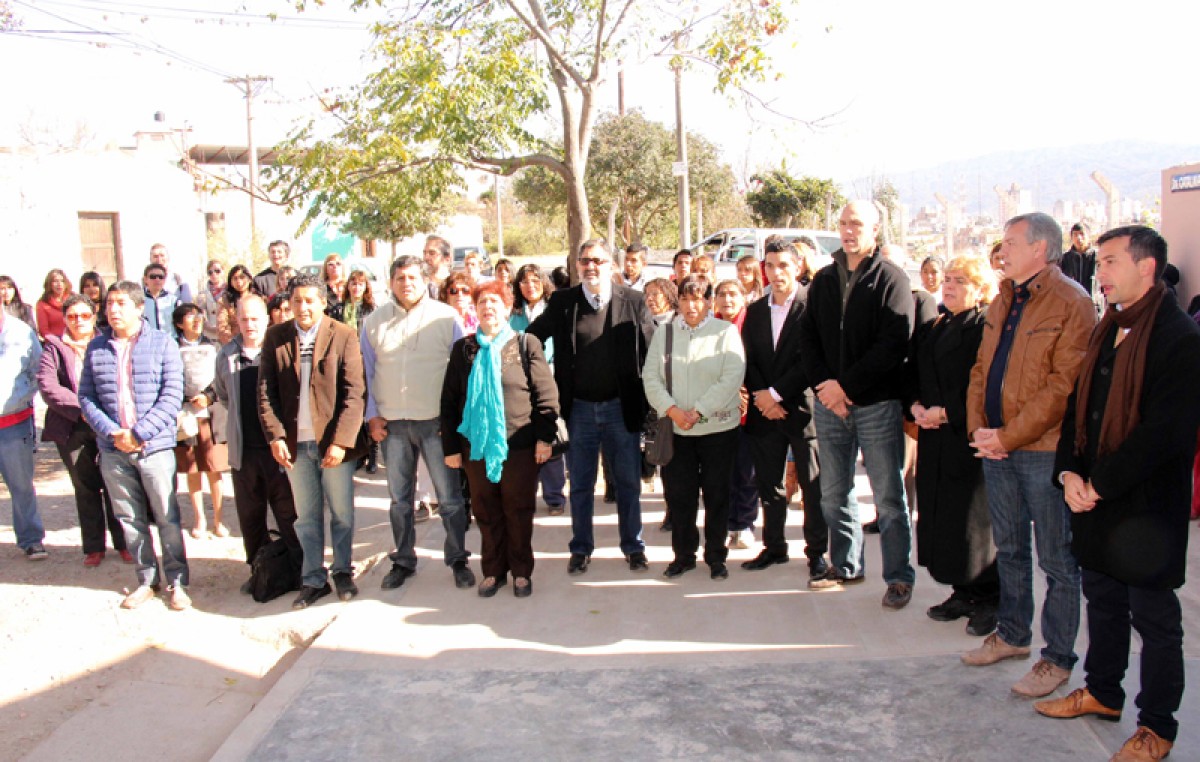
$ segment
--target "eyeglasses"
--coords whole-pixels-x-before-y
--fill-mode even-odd
[[[582,257],[577,259],[578,263],[583,266],[594,266],[598,267],[611,262],[608,259],[591,257]]]
[[[447,294],[450,295],[469,295],[471,292],[469,288],[465,287],[459,287],[455,288],[448,289]]]
[[[69,313],[65,315],[66,320],[83,321],[90,320],[94,317],[93,313],[87,312],[89,313]]]
[[[209,269],[206,273],[210,275],[217,274],[222,274],[223,270],[219,268],[215,268],[217,269]]]
[[[166,276],[163,274],[151,274],[146,276],[150,280],[164,280]]]

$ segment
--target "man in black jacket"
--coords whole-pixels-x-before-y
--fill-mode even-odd
[[[764,512],[763,549],[757,557],[742,564],[745,569],[758,570],[790,560],[784,532],[787,510],[784,476],[789,445],[794,453],[797,475],[804,499],[804,533],[811,580],[827,575],[828,530],[821,510],[819,472],[815,428],[812,421],[813,395],[799,358],[800,320],[805,308],[807,288],[800,284],[801,262],[796,245],[773,236],[765,242],[765,265],[772,293],[748,306],[742,332],[746,355],[746,388],[751,397],[745,425],[758,490]]]
[[[1073,224],[1070,230],[1071,247],[1062,255],[1060,266],[1064,274],[1081,285],[1089,295],[1093,295],[1093,283],[1097,259],[1096,251],[1089,247],[1088,234],[1088,228],[1082,222]]]
[[[886,591],[882,604],[895,610],[910,602],[915,575],[911,562],[911,524],[905,503],[902,476],[904,451],[901,407],[902,371],[914,318],[914,305],[908,278],[902,270],[879,254],[875,243],[883,217],[872,202],[854,201],[843,207],[838,224],[843,247],[833,254],[835,262],[818,271],[808,291],[808,306],[801,319],[800,361],[818,398],[814,412],[822,471],[822,508],[831,533],[831,569],[824,577],[809,581],[812,589],[832,589],[864,579],[864,547],[857,505],[850,500],[857,452],[861,447],[878,514]]]
[[[1063,422],[1054,471],[1071,512],[1072,550],[1082,568],[1082,588],[1087,601],[1089,647],[1085,663],[1086,685],[1063,698],[1037,702],[1034,709],[1049,717],[1070,718],[1092,714],[1108,719],[1118,719],[1126,699],[1121,685],[1128,660],[1132,625],[1142,640],[1138,729],[1113,760],[1159,760],[1171,750],[1179,727],[1175,717],[1184,691],[1181,609],[1175,590],[1184,583],[1192,483],[1192,456],[1200,414],[1200,398],[1193,387],[1200,372],[1200,330],[1168,294],[1162,279],[1167,253],[1167,242],[1150,227],[1130,226],[1110,230],[1099,238],[1097,284],[1111,306],[1094,332]]]
[[[570,446],[566,454],[571,484],[572,535],[568,572],[574,575],[586,573],[594,547],[593,504],[599,454],[602,448],[615,478],[620,547],[632,572],[648,570],[642,533],[640,437],[648,408],[641,379],[641,369],[655,324],[640,293],[612,281],[612,256],[603,240],[593,239],[582,244],[576,262],[580,285],[553,293],[545,310],[526,330],[544,343],[553,337],[555,354],[554,371],[563,418],[568,422]]]

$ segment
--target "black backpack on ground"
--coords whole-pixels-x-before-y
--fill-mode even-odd
[[[271,530],[270,534],[273,539],[258,550],[252,563],[250,584],[252,597],[256,601],[262,603],[272,600],[289,592],[300,589],[303,553],[300,547],[290,547],[278,532]]]

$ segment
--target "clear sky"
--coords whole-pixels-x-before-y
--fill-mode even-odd
[[[772,48],[782,78],[762,92],[781,109],[807,119],[833,115],[817,130],[756,114],[711,93],[711,82],[700,69],[687,75],[686,116],[690,127],[718,143],[740,177],[785,158],[794,171],[848,180],[867,174],[886,174],[999,151],[1130,139],[1200,145],[1200,105],[1194,79],[1200,3],[1156,0],[1120,4],[1061,0],[1012,0],[990,3],[914,0],[910,2],[803,0],[794,7],[790,32]],[[164,112],[167,127],[191,126],[190,143],[245,144],[245,104],[225,76],[252,74],[273,77],[256,102],[256,136],[261,146],[282,138],[295,117],[315,108],[318,92],[352,83],[364,73],[368,17],[332,0],[327,8],[299,16],[285,0],[12,0],[25,32],[0,36],[6,108],[0,110],[0,145],[13,145],[33,125],[85,123],[101,143],[129,144],[134,130],[151,127],[154,111]],[[626,103],[669,125],[674,122],[672,78],[663,59],[628,61]],[[602,108],[616,110],[615,71],[602,99]]]

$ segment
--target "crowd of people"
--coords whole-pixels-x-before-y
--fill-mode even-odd
[[[386,295],[332,254],[314,276],[295,272],[286,242],[272,242],[263,272],[211,261],[198,294],[170,268],[166,247],[155,245],[140,284],[83,273],[78,294],[63,270],[51,270],[34,308],[23,303],[13,279],[0,275],[0,382],[7,388],[0,420],[0,469],[11,493],[17,543],[31,561],[47,557],[32,481],[33,395],[40,392],[48,407],[42,439],[55,443],[75,489],[85,566],[103,562],[107,537],[139,582],[120,605],[132,609],[164,593],[171,609],[187,609],[189,573],[175,480],[183,473],[192,508],[191,537],[226,536],[220,474],[229,469],[247,562],[270,540],[269,522],[303,557],[297,610],[328,596],[354,598],[355,469],[386,472],[393,551],[381,587],[395,590],[416,574],[415,523],[436,514],[445,528],[443,557],[454,584],[490,598],[509,583],[518,599],[532,595],[534,518],[538,488],[551,515],[571,511],[568,574],[585,575],[597,544],[593,506],[600,472],[616,511],[618,544],[631,573],[648,571],[640,500],[643,479],[654,475],[643,448],[648,424],[671,437],[655,439],[673,557],[661,574],[674,579],[705,563],[714,582],[728,578],[728,550],[752,547],[761,504],[761,551],[740,566],[756,572],[791,560],[786,528],[792,495],[799,491],[808,587],[819,592],[865,582],[865,532],[880,534],[884,607],[899,611],[911,601],[918,563],[950,594],[926,613],[937,622],[967,618],[967,632],[985,639],[961,659],[977,668],[1032,654],[1033,547],[1046,582],[1039,659],[1011,690],[1038,699],[1065,685],[1072,673],[1083,597],[1090,634],[1084,688],[1034,704],[1047,717],[1120,716],[1131,627],[1143,638],[1139,730],[1113,759],[1160,759],[1173,746],[1183,685],[1181,612],[1175,590],[1183,584],[1200,403],[1189,384],[1200,372],[1200,330],[1168,290],[1166,242],[1149,227],[1108,230],[1092,249],[1081,225],[1064,254],[1059,224],[1040,212],[1014,217],[990,255],[922,261],[919,283],[910,283],[894,245],[879,246],[881,211],[871,202],[850,202],[840,212],[834,263],[816,271],[814,242],[774,237],[720,281],[712,257],[683,250],[673,258],[671,277],[647,278],[645,245],[629,245],[620,263],[602,239],[586,241],[574,259],[578,284],[502,259],[487,276],[481,256],[470,252],[456,272],[448,240],[430,235],[421,257],[401,256],[391,263]],[[877,519],[865,528],[851,493],[860,455],[873,493]],[[480,580],[470,568],[466,533],[473,517],[481,532]],[[209,526],[201,493],[207,479],[213,512]],[[327,510],[333,565],[325,564]],[[158,528],[160,563],[149,525]]]

